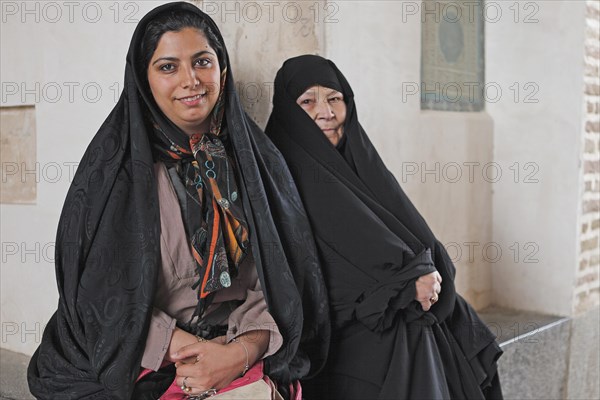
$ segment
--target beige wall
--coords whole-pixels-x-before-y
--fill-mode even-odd
[[[507,18],[493,24],[486,24],[486,80],[507,88],[505,96],[487,108],[494,121],[494,160],[505,167],[518,163],[519,177],[515,183],[514,170],[506,170],[510,179],[503,179],[494,186],[493,209],[493,240],[500,243],[516,243],[519,248],[519,256],[512,260],[508,259],[493,269],[494,302],[508,307],[552,314],[571,315],[578,252],[580,196],[580,159],[582,150],[583,90],[583,61],[586,2],[550,1],[537,1],[535,9],[524,10],[528,14],[521,14],[521,20],[535,10],[535,21],[515,23],[513,18]],[[517,102],[509,87],[516,83],[521,91]],[[512,16],[509,3],[497,2],[503,6],[503,14]],[[526,95],[531,95],[530,102],[526,102]]]

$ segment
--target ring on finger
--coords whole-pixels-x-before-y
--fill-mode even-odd
[[[187,376],[183,378],[182,384],[180,388],[181,388],[181,390],[187,393],[191,392],[191,387],[187,386],[186,381],[188,378]]]

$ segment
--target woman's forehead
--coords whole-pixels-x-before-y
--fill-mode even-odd
[[[305,90],[301,95],[314,95],[319,94],[328,95],[340,93],[341,94],[338,90],[324,86],[318,85],[313,85]]]

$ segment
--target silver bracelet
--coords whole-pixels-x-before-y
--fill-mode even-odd
[[[232,342],[238,343],[242,345],[245,351],[246,355],[246,361],[243,372],[242,371],[241,376],[244,376],[246,374],[250,367],[249,364],[249,354],[248,350],[246,346],[242,341],[237,338],[233,338],[235,339],[232,339]]]

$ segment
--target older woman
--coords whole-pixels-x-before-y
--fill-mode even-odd
[[[40,346],[29,366],[30,391],[40,399],[164,399],[203,398],[255,382],[262,382],[260,400],[277,396],[271,378],[287,398],[301,395],[291,383],[318,370],[324,361],[329,330],[326,297],[308,221],[281,155],[241,109],[222,36],[212,20],[189,3],[173,3],[158,7],[143,18],[134,33],[127,58],[124,93],[86,151],[66,199],[58,229],[56,267],[59,295],[58,309],[48,323]]]
[[[328,288],[333,322],[332,339],[327,367],[319,377],[305,384],[307,399],[477,399],[502,397],[496,372],[496,361],[501,352],[492,335],[468,304],[456,293],[453,284],[455,269],[448,255],[384,164],[359,123],[351,87],[333,63],[318,56],[306,55],[287,60],[276,75],[273,109],[266,131],[287,160],[309,216],[319,251]]]

